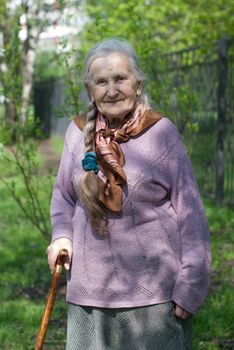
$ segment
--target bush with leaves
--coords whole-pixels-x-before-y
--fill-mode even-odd
[[[38,147],[40,131],[34,121],[29,121],[23,125],[20,123],[17,124],[16,141],[14,144],[9,144],[9,131],[0,134],[1,139],[0,148],[0,152],[1,174],[0,179],[4,184],[21,209],[25,216],[41,233],[45,238],[49,237],[50,232],[49,215],[49,205],[53,184],[54,177],[51,172],[45,173],[41,165],[41,160],[38,156]],[[5,132],[9,126],[5,125]]]

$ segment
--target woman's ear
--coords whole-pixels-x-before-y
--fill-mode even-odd
[[[95,99],[94,101],[94,98],[91,87],[89,84],[86,84],[85,86],[86,88],[91,101],[94,103]]]
[[[141,95],[142,91],[142,86],[140,82],[138,82],[137,85],[136,95],[139,96]]]

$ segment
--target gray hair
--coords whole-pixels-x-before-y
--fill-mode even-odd
[[[121,53],[127,57],[130,69],[134,76],[137,82],[141,83],[142,90],[142,94],[138,97],[138,101],[142,102],[148,106],[150,105],[149,98],[144,88],[144,82],[146,81],[146,77],[140,67],[139,60],[135,50],[128,42],[122,39],[112,38],[113,39],[108,39],[101,42],[96,45],[90,50],[85,59],[84,63],[83,74],[83,78],[82,80],[86,87],[91,83],[91,77],[90,68],[94,60],[101,57],[104,57],[109,54],[115,52]]]

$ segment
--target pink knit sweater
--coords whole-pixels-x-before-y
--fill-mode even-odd
[[[123,187],[124,196],[123,207],[121,214],[109,213],[109,235],[103,238],[91,228],[86,211],[76,194],[73,184],[77,182],[84,172],[81,163],[83,156],[83,134],[72,120],[66,134],[64,148],[51,202],[51,219],[53,228],[52,241],[62,237],[70,238],[73,242],[73,254],[71,271],[68,275],[67,301],[77,304],[111,308],[137,307],[166,302],[171,300],[194,314],[203,302],[208,290],[210,270],[210,257],[209,232],[206,218],[196,182],[194,178],[192,167],[178,132],[174,125],[166,118],[162,118],[159,122],[138,137],[121,144],[126,160],[124,168],[129,183]]]

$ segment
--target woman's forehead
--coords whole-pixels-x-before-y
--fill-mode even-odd
[[[114,52],[105,56],[96,58],[91,65],[90,70],[93,76],[98,75],[104,74],[108,72],[110,73],[121,72],[125,73],[130,72],[130,69],[128,59],[124,54],[116,52]]]

